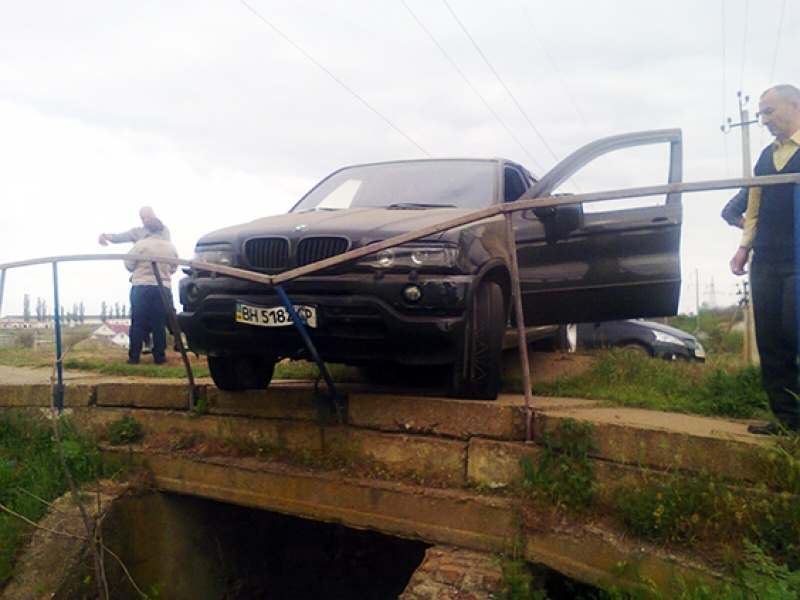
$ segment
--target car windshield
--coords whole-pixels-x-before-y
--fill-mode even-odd
[[[308,193],[291,211],[298,212],[313,210],[331,210],[361,207],[375,207],[399,209],[418,209],[442,207],[454,207],[480,209],[488,207],[493,203],[496,178],[496,164],[489,161],[434,161],[388,163],[359,166],[344,169],[333,174]]]

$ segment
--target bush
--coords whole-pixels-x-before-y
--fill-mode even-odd
[[[32,349],[35,345],[36,339],[36,331],[31,329],[27,329],[19,332],[16,339],[16,346],[28,349]]]
[[[109,425],[109,443],[112,445],[119,445],[136,443],[143,437],[144,433],[141,424],[132,417],[125,416]]]
[[[2,415],[0,419],[0,504],[32,521],[38,521],[47,511],[47,502],[54,500],[65,493],[69,487],[62,467],[50,424],[43,420],[23,415]],[[75,428],[65,421],[60,421],[60,435],[66,460],[73,477],[78,485],[95,479],[103,475],[103,464],[97,447],[93,440],[77,435]],[[30,528],[27,524],[11,514],[0,512],[0,589],[13,573],[16,554]]]

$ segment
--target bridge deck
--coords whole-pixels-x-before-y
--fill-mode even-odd
[[[208,401],[209,413],[200,416],[188,415],[185,382],[104,378],[69,380],[65,390],[65,410],[80,427],[98,430],[130,413],[145,427],[146,439],[132,450],[152,468],[158,489],[238,504],[440,544],[500,553],[513,541],[521,542],[528,560],[544,564],[568,576],[591,583],[620,585],[619,564],[636,564],[635,576],[663,582],[677,575],[706,578],[709,574],[702,563],[689,557],[679,560],[639,541],[629,541],[597,522],[552,523],[536,528],[520,526],[524,500],[504,492],[520,482],[520,459],[524,454],[536,459],[541,447],[524,441],[523,397],[502,395],[495,403],[379,393],[354,386],[348,389],[347,424],[338,424],[330,415],[320,424],[312,384],[277,382],[266,392],[224,393],[203,381],[199,393]],[[634,469],[703,471],[748,480],[748,455],[754,445],[769,441],[746,433],[746,422],[701,418],[639,410],[602,407],[596,402],[572,399],[535,398],[535,439],[568,418],[593,423],[598,449],[594,454],[596,475],[605,494]],[[0,409],[37,409],[49,405],[51,392],[48,384],[21,385],[0,384]],[[265,458],[264,449],[294,456],[290,463]],[[365,470],[342,468],[342,462],[370,466]],[[300,467],[297,456],[318,457]],[[332,456],[339,462],[320,464]],[[242,448],[237,457],[230,448]]]

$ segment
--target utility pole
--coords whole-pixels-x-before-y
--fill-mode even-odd
[[[749,113],[746,107],[750,96],[743,96],[741,90],[737,94],[740,121],[734,124],[731,118],[727,118],[727,124],[720,127],[723,133],[728,133],[735,127],[740,127],[742,135],[742,154],[743,176],[747,178],[752,175],[751,170],[750,140],[749,129],[750,124],[757,123],[758,119],[750,120]],[[759,358],[755,340],[755,330],[752,307],[748,291],[750,266],[748,262],[747,273],[744,277],[743,288],[744,292],[742,302],[745,329],[743,355],[746,360],[753,364],[759,364]]]
[[[699,270],[695,268],[695,274],[696,308],[696,331],[699,332],[700,330],[700,304],[699,281]]]

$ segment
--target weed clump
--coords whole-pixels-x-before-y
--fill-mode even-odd
[[[676,472],[668,475],[644,474],[616,488],[611,496],[611,504],[623,522],[634,535],[668,546],[684,545],[694,549],[714,561],[740,561],[746,549],[746,541],[754,543],[775,560],[793,570],[800,569],[800,506],[795,495],[784,492],[770,493],[765,490],[752,490],[702,474],[696,474],[689,477]]]
[[[0,416],[0,503],[4,508],[33,522],[39,521],[47,511],[47,503],[63,495],[68,490],[68,482],[62,467],[50,423],[41,418],[36,418],[22,414]],[[77,485],[104,477],[110,466],[103,462],[95,439],[78,435],[74,427],[62,419],[59,423],[62,447],[68,468]],[[30,527],[16,516],[6,511],[0,511],[0,589],[11,576],[17,552]]]
[[[109,425],[108,432],[108,437],[110,445],[117,445],[132,444],[141,440],[144,434],[143,428],[137,420],[130,416],[126,415]]]
[[[573,419],[564,419],[555,432],[545,431],[542,438],[542,447],[537,466],[529,456],[523,456],[520,461],[523,477],[522,488],[530,497],[542,499],[570,510],[583,510],[590,506],[596,486],[594,464],[590,457],[590,453],[597,450],[593,425],[587,422],[579,422]]]

